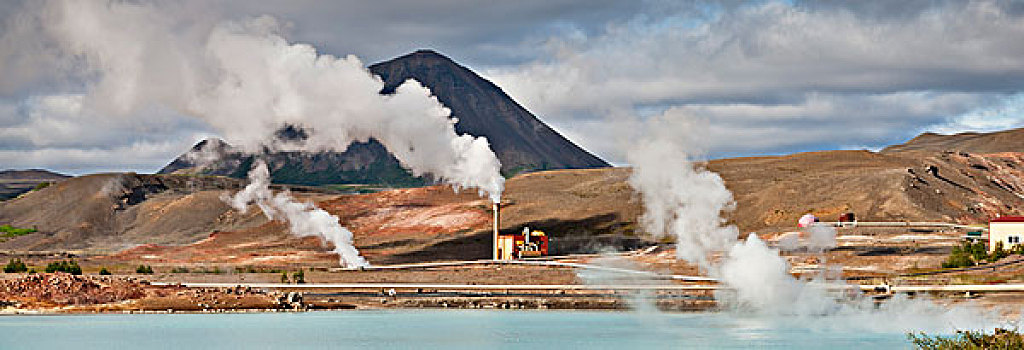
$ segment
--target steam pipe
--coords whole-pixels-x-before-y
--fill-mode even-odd
[[[497,261],[500,259],[499,254],[499,249],[498,247],[499,239],[500,213],[500,203],[495,202],[493,205],[493,239],[492,243],[493,253],[493,260]]]

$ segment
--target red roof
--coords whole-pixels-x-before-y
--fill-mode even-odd
[[[998,217],[990,220],[990,222],[1024,222],[1024,216],[1001,216],[1003,217]]]

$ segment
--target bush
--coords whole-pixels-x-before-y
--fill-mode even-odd
[[[82,269],[75,260],[66,261],[62,260],[58,262],[52,262],[47,265],[45,272],[49,273],[60,272],[68,273],[74,275],[82,275]]]
[[[969,252],[972,258],[975,262],[979,262],[983,260],[987,260],[990,262],[994,262],[995,260],[990,259],[989,255],[984,242],[980,242],[972,244],[966,241],[964,246]]]
[[[305,282],[304,277],[304,273],[302,269],[299,269],[298,271],[293,274],[293,279],[296,284],[304,284]]]
[[[100,269],[99,274],[100,275],[112,275],[112,273],[106,268],[104,267]]]
[[[35,191],[43,189],[48,187],[52,184],[49,182],[42,182],[33,187],[33,191]]]
[[[170,270],[171,273],[189,273],[190,271],[188,268],[184,267],[175,267]]]
[[[8,264],[4,268],[4,273],[16,273],[27,272],[28,270],[27,266],[18,258],[15,258],[10,260]]]
[[[154,272],[151,266],[143,265],[139,265],[136,270],[136,273],[141,274],[153,274]]]
[[[1006,257],[1009,255],[1009,252],[1005,250],[1002,241],[996,242],[994,250],[988,258],[990,262],[994,262]]]
[[[964,241],[958,246],[954,246],[950,254],[942,264],[942,268],[955,268],[968,267],[976,265],[974,257],[975,248],[976,244],[973,244],[968,241]],[[984,250],[984,243],[979,243],[982,247]]]
[[[932,337],[923,333],[917,334],[911,333],[907,335],[909,340],[920,349],[935,350],[958,349],[1024,349],[1024,337],[1015,330],[1009,330],[997,328],[993,334],[987,334],[977,331],[957,331],[955,335],[947,337],[938,336]]]
[[[287,272],[282,272],[280,278],[281,283],[289,283],[289,280]]]

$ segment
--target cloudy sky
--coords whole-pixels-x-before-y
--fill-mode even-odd
[[[434,48],[496,83],[524,106],[577,143],[614,163],[624,163],[623,141],[623,120],[678,119],[705,126],[697,144],[710,157],[774,154],[827,149],[875,149],[906,140],[922,132],[988,131],[1023,126],[1024,110],[1024,2],[976,1],[614,1],[592,0],[501,1],[247,1],[158,3],[136,2],[97,3],[54,15],[66,2],[0,1],[0,168],[45,168],[75,174],[103,171],[154,172],[202,138],[224,135],[207,120],[190,116],[192,105],[176,108],[158,102],[182,99],[160,84],[195,82],[179,77],[178,64],[202,58],[182,54],[178,61],[165,58],[209,46],[210,29],[244,21],[248,29],[265,23],[290,43],[308,43],[321,53],[339,56],[354,55],[366,65],[423,48]],[[130,91],[108,81],[111,75],[138,83],[159,82]],[[76,45],[89,40],[104,50],[90,51]],[[138,95],[155,96],[154,103],[139,103]],[[110,58],[95,52],[117,53]]]

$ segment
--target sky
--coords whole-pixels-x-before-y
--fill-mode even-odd
[[[187,77],[219,74],[218,69],[197,69],[190,64],[210,56],[211,34],[219,28],[242,26],[252,31],[266,30],[292,43],[306,43],[317,52],[366,66],[426,47],[440,52],[497,84],[514,99],[571,140],[614,164],[627,164],[623,144],[639,134],[622,131],[632,121],[654,118],[678,119],[703,125],[706,131],[690,143],[708,158],[778,154],[829,149],[878,149],[907,140],[923,132],[991,131],[1024,126],[1024,1],[630,1],[578,0],[514,1],[283,1],[81,2],[0,0],[0,169],[44,168],[72,174],[112,171],[155,172],[203,138],[225,135],[223,125],[195,116],[194,101],[183,101],[175,86],[204,83]],[[103,50],[81,47],[87,41]]]

